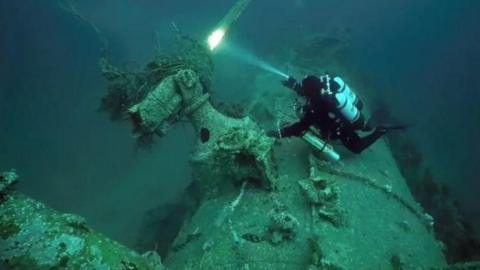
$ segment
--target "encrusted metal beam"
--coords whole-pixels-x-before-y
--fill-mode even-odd
[[[76,215],[60,213],[33,199],[10,188],[0,189],[0,200],[0,265],[4,264],[9,269],[29,270],[54,269],[97,269],[128,270],[132,269],[141,270],[160,270],[165,269],[161,263],[160,257],[155,252],[149,252],[141,255],[114,241],[88,227],[84,219]],[[17,178],[15,173],[4,173],[0,179],[0,187],[7,187]]]

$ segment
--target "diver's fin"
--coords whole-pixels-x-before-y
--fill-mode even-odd
[[[395,125],[385,125],[381,124],[381,125],[376,126],[375,131],[378,131],[386,133],[386,132],[396,130],[403,130],[409,127],[408,125],[401,125],[403,124]]]
[[[397,125],[386,125],[384,126],[387,130],[391,131],[389,130],[402,130],[406,129],[410,127],[409,125],[401,124]]]
[[[378,132],[385,133],[389,131],[396,130],[403,130],[409,127],[408,125],[386,125],[380,124],[375,127],[375,132]]]

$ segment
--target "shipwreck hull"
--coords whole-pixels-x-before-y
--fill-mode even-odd
[[[291,156],[295,152],[309,155],[302,141],[296,140],[276,148],[280,176],[273,191],[266,191],[247,183],[243,190],[241,185],[234,191],[205,199],[191,219],[185,223],[164,263],[172,269],[423,269],[440,268],[446,266],[440,243],[433,236],[431,220],[415,202],[397,168],[388,148],[384,142],[379,143],[360,158],[352,158],[336,164],[326,163],[310,156],[309,167],[305,158]]]

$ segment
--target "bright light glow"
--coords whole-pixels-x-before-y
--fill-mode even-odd
[[[208,42],[210,50],[212,50],[212,51],[219,45],[223,38],[225,34],[225,30],[220,28],[221,29],[216,29],[208,38]]]
[[[269,63],[259,58],[253,54],[239,47],[232,44],[226,44],[225,48],[221,50],[230,55],[235,57],[240,60],[246,63],[260,68],[264,70],[280,76],[288,80],[289,76],[280,70]]]

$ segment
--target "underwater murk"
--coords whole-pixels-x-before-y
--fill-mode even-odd
[[[72,138],[60,144],[61,134],[48,134],[51,145],[42,145],[42,123],[18,124],[15,119],[37,119],[11,104],[2,110],[3,145],[15,140],[15,135],[9,132],[9,126],[25,125],[29,135],[17,135],[25,141],[16,144],[37,145],[38,149],[18,145],[14,153],[2,145],[0,184],[0,261],[4,269],[309,269],[480,269],[480,243],[473,220],[466,218],[448,185],[437,180],[410,131],[411,126],[393,113],[380,94],[388,87],[362,66],[349,39],[353,30],[343,29],[336,32],[306,31],[301,34],[286,31],[265,57],[235,42],[235,32],[241,28],[244,16],[258,7],[259,0],[222,1],[221,8],[207,10],[199,3],[190,9],[184,0],[185,14],[210,13],[203,33],[189,32],[176,22],[169,21],[165,10],[162,29],[168,29],[171,38],[167,41],[157,31],[152,36],[155,53],[142,64],[123,63],[115,57],[115,43],[120,41],[107,35],[107,26],[84,15],[79,2],[63,0],[56,3],[59,14],[76,22],[61,28],[82,48],[82,41],[75,40],[76,30],[90,31],[99,49],[99,67],[91,72],[78,69],[68,89],[40,94],[36,101],[18,99],[31,107],[50,112],[57,107],[66,109],[65,115],[50,113],[45,121],[51,129],[65,122],[72,126]],[[79,112],[82,102],[100,104],[86,121]],[[230,98],[221,97],[222,87],[246,91]],[[287,1],[292,9],[304,9],[309,1]],[[42,180],[42,173],[50,177],[71,175],[78,183],[64,179]],[[110,232],[106,229],[121,225],[136,232]],[[323,12],[344,17],[343,11],[329,9],[327,0]],[[29,80],[29,75],[43,71],[29,70],[24,74],[10,80]],[[42,153],[48,162],[34,159],[29,151]],[[98,87],[93,94],[74,84]],[[35,55],[25,55],[20,63],[36,60]],[[2,89],[2,99],[13,102],[6,89]],[[109,212],[102,203],[113,205],[120,212]],[[74,162],[91,164],[80,168],[65,164]],[[111,173],[96,174],[96,168],[108,168]],[[239,80],[226,85],[221,76]],[[226,58],[233,62],[233,68],[221,65]],[[45,14],[31,7],[29,16]],[[328,119],[319,121],[308,116],[321,117],[323,111]],[[25,68],[11,62],[14,72]],[[96,81],[95,75],[81,77],[81,73],[103,75]],[[62,80],[60,74],[42,80]],[[14,16],[21,5],[12,3]],[[40,192],[48,189],[56,200]],[[186,171],[184,175],[173,175],[174,170]],[[7,51],[11,53],[18,49],[14,43]],[[39,65],[43,70],[50,67],[49,62]],[[174,181],[181,177],[189,179],[178,184]],[[128,4],[135,11],[138,1]],[[120,7],[112,1],[112,12]],[[8,3],[0,5],[6,14]],[[102,217],[101,223],[88,217]],[[107,5],[86,1],[87,5]],[[138,165],[143,173],[133,173]],[[158,152],[168,153],[159,159]],[[90,182],[89,190],[81,185]],[[271,10],[263,6],[262,14]],[[88,130],[103,130],[104,134]]]

